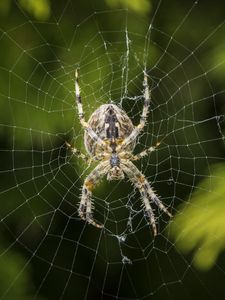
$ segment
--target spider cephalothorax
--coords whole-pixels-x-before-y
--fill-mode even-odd
[[[150,94],[148,86],[147,75],[144,71],[144,104],[139,126],[134,126],[132,122],[124,110],[113,104],[104,104],[94,111],[87,122],[85,122],[78,81],[78,69],[75,74],[76,79],[75,81],[76,99],[80,121],[85,130],[84,139],[85,147],[90,156],[89,163],[93,161],[99,161],[99,163],[91,173],[86,178],[83,185],[81,199],[78,211],[81,218],[85,220],[89,223],[99,228],[104,227],[93,219],[92,210],[92,202],[91,198],[93,188],[105,174],[108,180],[118,180],[123,179],[126,175],[135,187],[139,189],[146,213],[149,219],[153,229],[153,235],[157,234],[156,224],[154,214],[149,201],[155,204],[168,215],[172,216],[156,194],[151,188],[149,183],[145,177],[132,162],[145,156],[155,150],[159,143],[155,147],[151,147],[136,155],[133,155],[132,152],[136,144],[136,140],[138,136],[144,128],[148,112],[150,101]],[[83,154],[78,150],[67,143],[67,146],[71,148],[73,153],[87,161],[86,155]]]

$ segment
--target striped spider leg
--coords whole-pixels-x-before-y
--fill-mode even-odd
[[[124,172],[128,177],[129,179],[140,192],[141,196],[145,209],[147,215],[149,219],[152,226],[154,236],[158,235],[157,234],[157,231],[154,213],[152,208],[151,207],[149,199],[164,212],[170,217],[172,217],[172,215],[163,204],[151,187],[149,183],[145,177],[131,161],[123,159],[121,159],[121,167]]]
[[[135,141],[138,136],[144,128],[146,121],[149,109],[150,101],[150,92],[148,84],[148,76],[145,70],[144,73],[144,78],[143,82],[144,90],[144,103],[142,112],[138,126],[135,126],[133,130],[129,136],[125,138],[121,145],[121,149],[123,149],[125,148],[134,141]]]
[[[93,218],[92,209],[93,208],[92,201],[91,196],[92,198],[92,191],[95,186],[100,181],[103,176],[107,174],[111,167],[108,161],[101,161],[95,168],[86,178],[83,185],[81,199],[78,211],[79,215],[82,219],[87,221],[88,223],[93,225],[98,228],[102,228],[103,226],[102,224],[98,224]]]
[[[121,152],[121,156],[126,159],[128,159],[132,161],[136,161],[150,154],[155,151],[156,151],[156,148],[162,143],[158,142],[157,142],[155,146],[152,146],[139,153],[135,155],[134,155],[130,152],[125,152],[127,151]]]
[[[80,93],[79,81],[78,80],[79,72],[77,68],[75,71],[75,89],[76,101],[78,110],[78,114],[80,121],[81,124],[87,132],[90,137],[98,144],[103,148],[106,146],[105,142],[99,137],[91,127],[89,123],[85,121],[83,109],[82,101]]]
[[[72,153],[78,157],[79,158],[83,159],[85,161],[83,162],[88,162],[90,158],[90,157],[84,154],[79,150],[78,149],[71,146],[71,144],[70,144],[66,141],[65,143],[67,147],[67,148],[71,149]]]

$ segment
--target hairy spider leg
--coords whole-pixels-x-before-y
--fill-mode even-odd
[[[133,142],[144,128],[146,121],[149,109],[150,101],[150,93],[148,83],[148,76],[145,70],[144,72],[144,78],[143,82],[144,90],[144,103],[142,113],[140,119],[139,125],[135,126],[135,127],[129,136],[123,141],[121,146],[122,148],[126,148],[129,144]]]
[[[78,158],[82,158],[85,162],[88,162],[90,160],[89,156],[88,156],[84,154],[79,150],[78,149],[73,147],[66,141],[65,143],[67,147],[67,148],[71,149],[72,153],[78,157]]]
[[[163,204],[158,197],[155,192],[151,188],[149,183],[145,177],[137,168],[133,163],[127,160],[121,160],[121,166],[123,170],[126,174],[131,182],[133,183],[135,187],[139,189],[145,208],[148,217],[149,217],[153,232],[154,236],[158,235],[157,234],[157,231],[155,219],[153,211],[150,204],[149,199],[150,198],[153,203],[154,203],[163,211],[169,216],[172,217],[172,215]]]
[[[98,145],[103,147],[103,149],[106,145],[106,144],[93,130],[89,124],[85,121],[83,109],[82,101],[80,93],[79,80],[78,81],[79,73],[77,68],[75,71],[75,87],[76,101],[78,110],[78,114],[79,118],[81,124],[88,133],[90,136]]]
[[[110,165],[108,161],[103,161],[105,162],[100,162],[96,167],[86,178],[83,185],[81,199],[78,211],[79,215],[82,219],[87,221],[88,223],[93,225],[98,228],[102,228],[103,226],[102,224],[98,224],[93,218],[92,209],[93,208],[92,201],[92,191],[96,185],[100,180],[103,176],[107,174],[110,168]]]
[[[140,159],[148,155],[156,150],[156,149],[160,144],[160,142],[159,142],[154,146],[152,146],[139,153],[135,155],[132,155],[130,159],[130,160],[135,161]]]
[[[65,143],[68,148],[71,149],[72,153],[78,157],[79,158],[83,159],[83,161],[87,163],[89,167],[91,164],[91,163],[101,160],[105,158],[105,153],[99,154],[95,156],[91,157],[82,153],[81,151],[74,147],[73,147],[66,141]]]

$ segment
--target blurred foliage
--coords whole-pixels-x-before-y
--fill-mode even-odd
[[[51,11],[50,7],[50,3],[49,0],[19,0],[19,2],[23,9],[25,10],[36,18],[37,20],[44,21],[49,19]]]
[[[134,1],[126,0],[105,0],[108,6],[112,8],[118,8],[123,7],[121,8],[126,8],[130,9],[130,10],[140,14],[146,14],[150,12],[152,7],[151,2],[150,0],[132,0]]]
[[[41,21],[45,21],[49,19],[51,12],[50,1],[48,0],[18,0],[18,2],[22,9],[27,12],[33,17],[37,20]],[[1,0],[0,3],[0,14],[5,15],[7,15],[9,13],[11,5],[12,5],[13,1],[11,0]]]
[[[200,182],[190,200],[186,204],[179,207],[179,213],[175,216],[173,221],[169,227],[169,234],[175,241],[176,247],[182,252],[186,254],[192,252],[194,265],[199,269],[205,271],[213,267],[219,255],[225,248],[225,168],[225,164],[218,164],[210,167],[211,168],[211,172],[210,176]]]
[[[8,14],[10,9],[11,0],[1,0],[0,3],[0,15],[4,15],[3,16]]]
[[[1,268],[0,273],[0,296],[2,299],[9,300],[15,299],[18,300],[29,300],[33,299],[34,287],[31,278],[31,269],[26,267],[27,268],[23,269],[26,264],[26,262],[24,258],[20,255],[8,249],[6,254],[2,255],[5,250],[1,248],[3,247],[1,240],[1,247],[0,264]],[[36,299],[39,300],[44,300],[44,298],[38,296]]]
[[[50,1],[48,0],[18,0],[18,2],[25,11],[26,11],[32,16],[36,19],[40,21],[44,21],[48,20],[51,14],[51,8]],[[150,0],[135,0],[131,1],[127,0],[105,0],[106,4],[111,8],[126,8],[139,14],[144,14],[144,15],[150,12],[152,8],[152,5]],[[0,3],[0,14],[5,15],[9,12],[12,0],[1,0]]]
[[[223,40],[221,41],[220,41],[209,55],[210,55],[211,64],[215,67],[216,65],[217,71],[217,79],[222,82],[224,82],[223,80],[223,76],[225,73],[225,41]],[[206,59],[209,59],[208,55]],[[225,31],[224,29],[224,33],[225,35]],[[218,76],[219,75],[221,76]]]

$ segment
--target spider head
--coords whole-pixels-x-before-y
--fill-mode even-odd
[[[107,180],[111,181],[112,180],[120,180],[124,179],[124,174],[122,170],[119,166],[116,166],[112,167],[109,171],[107,176]]]

